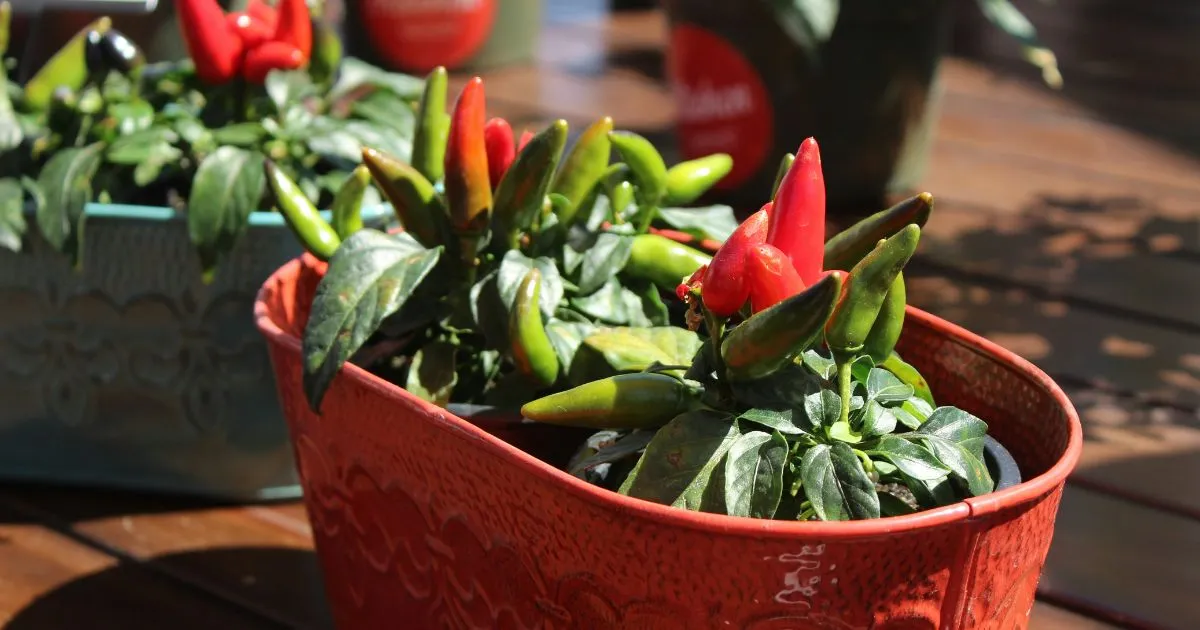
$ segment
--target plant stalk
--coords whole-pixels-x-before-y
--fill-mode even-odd
[[[848,424],[851,404],[852,386],[852,372],[851,368],[852,362],[842,357],[836,357],[836,363],[838,386],[838,391],[841,401],[841,405],[839,418],[839,422]]]

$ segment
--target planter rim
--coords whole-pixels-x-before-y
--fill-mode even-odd
[[[801,522],[737,517],[685,510],[622,495],[581,480],[486,432],[456,414],[411,395],[402,388],[352,364],[344,365],[338,378],[353,378],[398,403],[445,422],[449,431],[467,433],[492,455],[512,458],[515,465],[533,473],[545,475],[579,499],[603,509],[658,522],[662,525],[706,532],[719,531],[726,535],[774,539],[802,537],[863,538],[883,536],[895,532],[944,526],[1037,500],[1062,484],[1078,462],[1082,448],[1082,429],[1077,412],[1065,393],[1048,375],[1028,361],[992,342],[922,310],[908,305],[905,315],[968,343],[978,352],[992,355],[1012,365],[1035,384],[1050,393],[1065,415],[1069,426],[1068,441],[1064,454],[1047,471],[1009,488],[914,514],[867,520],[832,522]],[[301,339],[281,329],[273,320],[265,293],[276,278],[297,275],[305,263],[303,256],[289,261],[270,277],[256,296],[254,311],[256,326],[269,340],[298,353],[302,351]]]
[[[89,202],[84,206],[84,216],[91,217],[114,218],[153,221],[167,221],[186,218],[186,213],[177,212],[173,207],[158,205],[116,204]],[[248,226],[285,226],[284,216],[272,208],[268,210],[255,210],[249,215]],[[391,206],[387,202],[362,207],[362,216],[365,221],[376,220],[391,212]],[[327,221],[331,219],[332,213],[328,210],[321,210],[320,214]]]

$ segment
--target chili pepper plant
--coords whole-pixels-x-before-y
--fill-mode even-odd
[[[214,0],[180,0],[177,4],[178,22],[191,57],[179,61],[147,63],[138,47],[102,17],[80,31],[22,87],[1,78],[0,111],[0,245],[18,252],[29,229],[25,216],[32,215],[40,236],[72,259],[78,255],[82,212],[88,202],[167,206],[186,213],[190,235],[208,275],[244,233],[251,212],[269,209],[263,162],[268,159],[297,182],[298,190],[312,203],[325,208],[359,163],[364,144],[407,157],[410,149],[415,104],[423,83],[418,77],[387,72],[353,58],[342,59],[338,39],[320,19],[311,17],[305,0],[279,0],[274,6],[251,0],[245,11],[226,14]],[[8,4],[3,3],[3,39],[7,40]],[[366,203],[379,201],[370,189]]]
[[[561,119],[517,137],[507,119],[487,116],[484,82],[477,77],[467,82],[448,113],[446,69],[437,67],[426,79],[417,116],[411,160],[374,147],[364,148],[352,191],[335,199],[332,223],[325,222],[270,160],[265,167],[278,206],[310,254],[329,263],[317,289],[303,338],[305,392],[316,411],[333,377],[348,359],[368,368],[434,404],[475,403],[514,408],[542,393],[655,362],[678,363],[695,353],[695,334],[682,327],[685,309],[669,312],[675,287],[712,258],[676,239],[717,240],[737,226],[730,207],[677,207],[694,201],[731,169],[730,156],[717,154],[669,166],[650,142],[638,134],[614,129],[610,117],[590,123],[567,150],[568,123]],[[367,228],[355,217],[356,199],[371,180],[391,204],[404,230],[389,233]],[[613,354],[594,344],[581,351],[581,340],[598,329],[622,326],[622,341]]]
[[[906,300],[902,270],[915,251],[933,201],[926,192],[869,217],[825,241],[825,197],[818,145],[811,137],[781,165],[782,176],[774,199],[740,225],[707,265],[678,287],[678,296],[690,306],[690,331],[704,329],[707,338],[691,337],[694,355],[682,362],[661,361],[645,369],[632,369],[531,401],[522,407],[524,417],[540,422],[599,429],[570,464],[571,473],[627,495],[687,509],[747,517],[808,520],[850,520],[904,514],[991,492],[994,486],[982,453],[988,424],[958,407],[937,405],[923,376],[894,351],[904,324]],[[616,354],[638,352],[614,331],[600,331],[582,341]]]

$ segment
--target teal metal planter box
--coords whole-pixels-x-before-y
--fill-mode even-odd
[[[75,269],[31,228],[22,253],[0,250],[0,479],[158,491],[240,501],[298,497],[301,493],[286,425],[279,403],[264,340],[255,329],[252,313],[256,292],[270,274],[303,251],[278,212],[252,213],[247,231],[208,285],[203,283],[198,259],[188,236],[186,216],[169,208],[92,204],[84,212],[81,269]],[[389,210],[383,205],[363,214],[367,223],[380,223]]]

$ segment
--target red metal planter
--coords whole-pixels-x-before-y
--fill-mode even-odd
[[[417,628],[843,629],[1026,628],[1039,575],[1048,551],[1064,480],[1077,462],[1082,442],[1077,414],[1063,392],[1036,367],[989,342],[922,311],[911,309],[900,351],[924,372],[938,397],[987,419],[993,435],[1012,451],[1027,481],[1006,490],[915,515],[846,523],[803,523],[746,519],[689,512],[624,497],[580,481],[514,445],[519,444],[553,461],[561,455],[542,451],[546,438],[520,439],[528,425],[503,428],[480,426],[426,403],[357,367],[348,366],[330,388],[320,417],[310,412],[301,389],[300,335],[322,266],[309,257],[290,262],[265,282],[255,307],[258,326],[268,339],[280,394],[291,428],[310,517],[337,626],[346,629]]]

